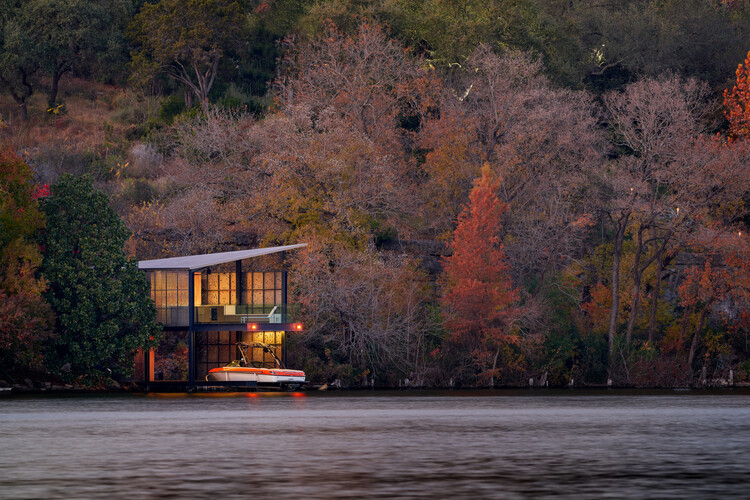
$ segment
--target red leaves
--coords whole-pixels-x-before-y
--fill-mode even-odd
[[[32,196],[33,199],[37,199],[50,196],[50,188],[48,184],[44,184],[40,186],[37,186]]]
[[[736,71],[736,83],[730,92],[728,89],[724,91],[724,97],[725,117],[729,121],[730,127],[729,136],[731,140],[739,139],[747,137],[750,133],[750,74],[748,69],[750,66],[750,51],[743,64],[741,62]]]
[[[486,164],[470,195],[470,202],[461,215],[450,246],[454,253],[445,260],[443,305],[447,316],[446,325],[456,340],[469,344],[480,344],[484,350],[494,351],[501,344],[515,341],[512,329],[520,311],[517,305],[519,293],[513,286],[505,253],[499,244],[500,218],[506,206],[498,201],[496,194],[498,183]]]

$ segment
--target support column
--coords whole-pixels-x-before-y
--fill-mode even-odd
[[[188,389],[193,390],[195,386],[195,331],[194,327],[195,315],[195,295],[194,272],[189,270],[188,297],[189,316],[188,329],[189,344],[188,357],[189,364],[188,369]]]
[[[281,276],[282,280],[281,285],[281,298],[283,309],[284,314],[282,317],[282,323],[289,323],[290,319],[287,307],[288,303],[287,290],[287,271],[283,270]],[[285,367],[287,366],[287,336],[288,332],[285,331],[283,334],[282,347],[282,355],[281,359]]]
[[[282,318],[282,323],[287,323],[291,321],[288,316],[287,305],[287,271],[281,271],[281,305],[283,308],[284,315]]]
[[[236,277],[235,281],[236,287],[236,302],[235,300],[236,305],[242,304],[242,292],[243,288],[242,279],[242,266],[241,261],[237,260],[235,264],[236,269],[235,270]]]

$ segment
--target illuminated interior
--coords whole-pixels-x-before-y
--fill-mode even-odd
[[[194,273],[194,281],[196,314],[195,321],[199,323],[210,323],[285,322],[283,317],[287,312],[283,299],[282,289],[283,272],[240,272],[240,289],[237,286],[237,273],[204,271]],[[165,271],[157,270],[148,272],[148,279],[151,286],[151,297],[157,307],[157,321],[166,326],[189,326],[189,308],[188,271]]]
[[[284,267],[283,253],[305,247],[305,242],[282,246],[235,250],[209,254],[191,255],[138,261],[138,268],[147,273],[151,297],[157,309],[157,321],[161,323],[163,330],[162,338],[158,346],[150,351],[137,353],[135,358],[136,372],[134,381],[143,382],[146,388],[169,382],[179,390],[190,389],[207,382],[205,376],[209,370],[226,365],[240,357],[237,342],[261,342],[267,345],[281,361],[286,359],[286,332],[303,330],[301,323],[295,323],[295,309],[287,304],[287,272],[272,269]],[[274,357],[261,349],[250,349],[250,362],[259,367],[275,367]]]

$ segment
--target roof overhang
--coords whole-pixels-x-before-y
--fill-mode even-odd
[[[191,271],[225,263],[262,256],[299,248],[307,246],[306,243],[291,245],[227,252],[208,254],[177,257],[139,261],[139,269],[146,270],[187,270]]]

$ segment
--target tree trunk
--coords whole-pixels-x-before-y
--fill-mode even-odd
[[[499,344],[495,355],[493,361],[492,370],[492,374],[490,380],[490,388],[494,388],[494,376],[501,347]]]
[[[50,92],[48,96],[48,110],[53,110],[55,106],[56,102],[56,98],[58,94],[59,84],[60,79],[63,75],[57,71],[54,71],[52,77],[52,84]]]
[[[692,367],[696,352],[699,339],[700,333],[703,327],[707,314],[708,308],[704,307],[701,312],[698,323],[694,332],[689,353],[688,362],[688,369],[692,373]]]
[[[0,74],[0,81],[5,82],[9,89],[11,95],[18,105],[20,112],[22,121],[27,121],[28,117],[27,104],[29,98],[33,95],[34,89],[31,83],[29,82],[26,74],[22,74],[22,84],[24,88],[24,92],[20,93],[6,81],[2,79]]]
[[[653,344],[656,325],[656,318],[659,300],[660,298],[660,289],[661,285],[664,261],[660,253],[657,257],[657,270],[655,278],[655,284],[654,289],[652,292],[652,297],[650,315],[648,339],[649,344]]]
[[[611,375],[614,359],[614,344],[617,322],[617,317],[619,309],[619,283],[620,263],[625,232],[630,213],[629,212],[622,215],[617,223],[617,229],[615,237],[613,255],[612,288],[612,303],[608,333],[609,351],[609,368],[608,379]]]
[[[25,98],[21,100],[19,104],[19,108],[21,116],[22,121],[28,121],[27,103]]]
[[[642,234],[644,229],[642,225],[637,232],[637,244],[633,267],[633,285],[631,301],[631,307],[626,334],[626,347],[631,345],[632,340],[632,336],[640,304],[640,293],[642,274],[643,271],[640,268],[640,263],[642,252]]]
[[[58,96],[59,83],[64,74],[71,71],[71,62],[64,62],[54,69],[52,76],[52,84],[50,92],[48,96],[48,109],[54,109],[56,102],[57,94]]]

